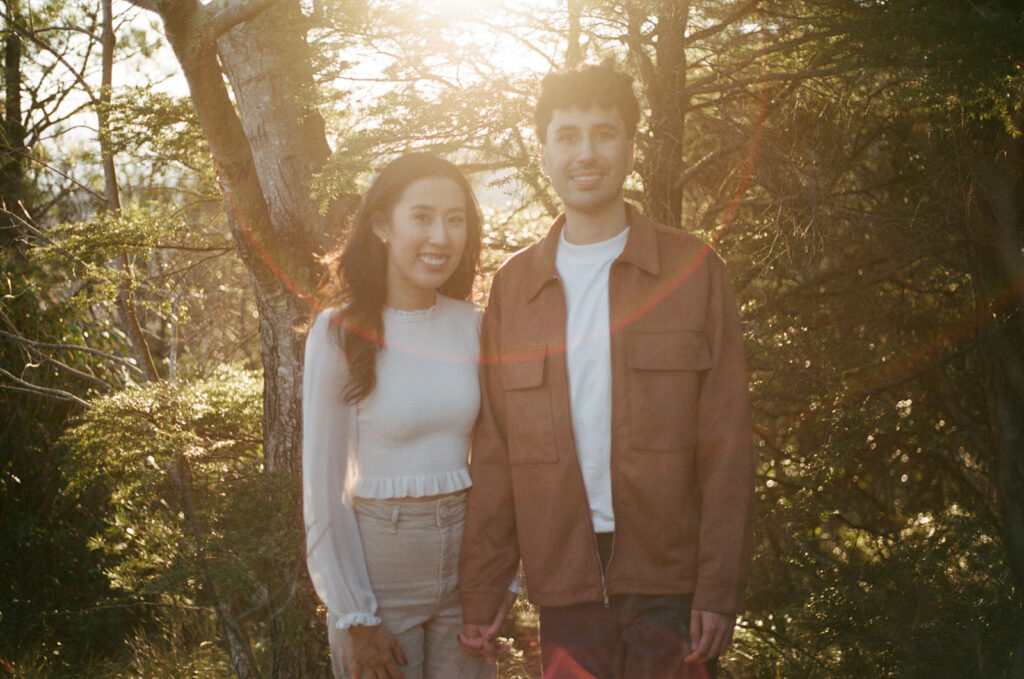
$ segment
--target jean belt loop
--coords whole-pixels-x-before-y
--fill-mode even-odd
[[[396,504],[392,507],[391,524],[391,530],[390,528],[391,535],[397,533],[398,525],[400,514],[400,506]]]

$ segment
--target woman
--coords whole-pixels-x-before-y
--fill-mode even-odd
[[[455,166],[428,153],[411,153],[394,160],[381,171],[363,198],[353,233],[332,268],[338,292],[331,301],[336,306],[319,313],[307,337],[303,389],[303,475],[308,567],[318,594],[328,608],[328,626],[335,676],[359,679],[472,679],[495,676],[494,667],[460,652],[457,636],[462,626],[457,586],[457,565],[465,512],[465,493],[470,484],[467,461],[470,432],[478,410],[478,314],[468,299],[480,253],[481,218],[470,186]]]

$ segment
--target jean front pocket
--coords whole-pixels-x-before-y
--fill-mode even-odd
[[[546,356],[542,355],[510,360],[501,366],[502,385],[504,390],[506,427],[510,464],[555,462],[558,458],[555,439],[550,383],[546,378]]]
[[[651,332],[628,332],[626,338],[628,373],[627,377],[631,427],[630,440],[632,449],[665,452],[687,452],[697,444],[697,409],[701,376],[711,365],[711,354],[704,332],[689,330]]]

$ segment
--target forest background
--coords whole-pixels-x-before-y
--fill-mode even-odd
[[[323,277],[318,257],[341,241],[367,174],[404,149],[432,149],[459,162],[485,198],[487,252],[477,300],[483,303],[490,274],[507,254],[539,237],[558,204],[541,174],[529,118],[539,77],[551,70],[610,58],[635,76],[645,111],[627,197],[658,220],[696,232],[724,254],[740,300],[750,363],[759,461],[755,568],[745,612],[722,675],[748,678],[1024,677],[1024,2],[1017,0],[477,0],[5,0],[0,202],[0,677],[327,677],[325,632],[304,566],[299,498],[301,334]],[[535,612],[522,602],[506,629],[518,648],[500,664],[502,677],[536,677]]]

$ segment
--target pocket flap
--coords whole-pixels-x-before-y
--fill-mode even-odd
[[[521,359],[508,359],[502,363],[501,369],[502,383],[503,387],[510,390],[535,388],[543,385],[545,356],[543,354],[539,356]]]
[[[711,352],[704,333],[699,331],[663,331],[661,332],[631,332],[626,335],[627,360],[629,367],[644,370],[705,370],[711,368]]]

